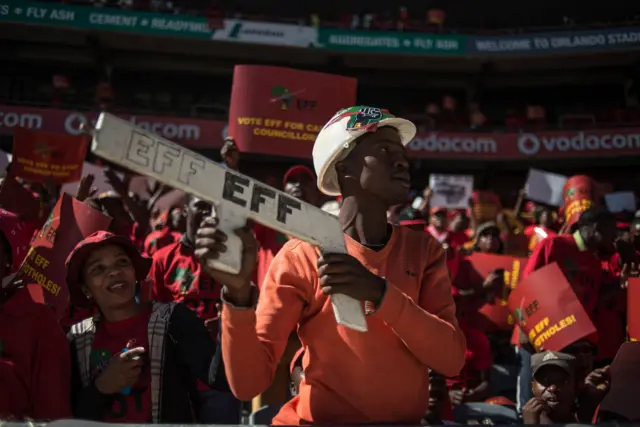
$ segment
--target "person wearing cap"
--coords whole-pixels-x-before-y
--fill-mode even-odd
[[[79,243],[66,260],[66,278],[72,300],[77,305],[97,305],[98,314],[72,326],[68,335],[71,351],[71,398],[75,418],[106,422],[133,423],[194,423],[193,410],[199,404],[194,399],[197,379],[214,388],[226,388],[222,369],[221,352],[201,320],[184,305],[172,303],[141,303],[135,298],[136,286],[146,278],[150,267],[150,260],[141,255],[130,240],[104,231],[98,231]]]
[[[220,296],[221,287],[202,267],[194,252],[197,229],[204,218],[212,214],[212,204],[188,193],[184,210],[186,217],[186,232],[179,240],[160,249],[153,255],[151,267],[149,271],[149,280],[145,282],[141,293],[143,300],[169,303],[173,302],[182,304],[194,311],[203,324],[212,332],[212,339],[216,340],[219,328],[219,315],[217,307],[221,303]],[[240,403],[232,394],[213,390],[204,383],[199,381],[197,383],[199,406],[198,418],[200,422],[211,424],[235,424],[240,422]]]
[[[71,417],[70,392],[70,362],[69,347],[64,334],[53,311],[46,304],[43,298],[42,288],[39,284],[26,282],[15,276],[28,252],[30,239],[34,230],[23,222],[13,213],[0,209],[0,310],[0,420],[32,421],[45,421]]]
[[[418,424],[426,413],[429,401],[429,367],[447,376],[457,375],[465,362],[465,340],[456,320],[450,282],[442,248],[430,235],[387,224],[387,208],[406,201],[410,185],[409,164],[405,147],[414,137],[416,130],[412,122],[392,116],[385,110],[368,107],[354,107],[339,111],[321,130],[312,149],[319,190],[330,196],[343,195],[343,204],[339,214],[348,254],[320,253],[317,247],[296,239],[288,240],[274,260],[258,294],[250,279],[255,261],[255,241],[250,234],[243,233],[243,266],[238,276],[211,270],[211,275],[223,284],[222,343],[227,377],[234,394],[242,400],[251,399],[269,386],[290,334],[296,327],[305,352],[303,363],[305,377],[301,382],[298,396],[286,403],[272,422],[276,425],[324,424]],[[339,292],[363,302],[366,307],[368,332],[359,332],[337,325],[329,297]],[[216,229],[215,218],[207,219],[198,233],[195,253],[203,259],[215,259],[224,248],[225,234]]]
[[[522,280],[538,269],[556,262],[569,282],[588,315],[593,319],[604,282],[613,279],[603,270],[601,259],[611,257],[614,252],[614,241],[616,234],[616,219],[606,208],[594,206],[583,212],[576,223],[572,228],[572,234],[562,234],[545,239],[537,245],[530,257],[522,273]],[[520,331],[519,346],[517,350],[521,363],[521,370],[519,376],[520,384],[527,384],[530,379],[529,362],[528,337]],[[530,391],[527,387],[523,386],[518,389],[518,405],[522,405],[530,398]]]
[[[558,352],[547,351],[531,355],[531,365],[533,378],[532,385],[533,397],[523,406],[523,423],[528,425],[535,424],[555,424],[576,423],[577,421],[574,409],[576,395],[575,360],[573,356]]]
[[[224,140],[223,146],[220,151],[221,156],[223,165],[224,165],[230,169],[238,170],[239,166],[240,158],[240,152],[233,137],[227,136]]]

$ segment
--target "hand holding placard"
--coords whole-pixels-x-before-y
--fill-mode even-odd
[[[208,261],[215,269],[232,274],[238,274],[242,267],[242,241],[233,231],[244,226],[249,218],[268,227],[318,246],[326,253],[347,253],[343,231],[337,219],[332,215],[251,178],[223,167],[208,159],[183,147],[104,112],[99,118],[93,136],[92,153],[135,172],[151,177],[158,181],[206,200],[214,204],[218,222],[217,228],[225,233],[227,251],[220,254],[219,258]],[[360,303],[347,295],[338,294],[331,296],[337,323],[359,331],[367,331],[367,325]]]

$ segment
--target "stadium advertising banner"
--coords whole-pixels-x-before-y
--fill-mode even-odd
[[[129,32],[144,35],[209,39],[224,41],[307,47],[317,40],[317,30],[313,27],[284,24],[236,20],[221,20],[211,21],[204,17],[133,11],[105,8],[66,5],[57,3],[41,3],[22,0],[3,0],[0,4],[0,21],[67,27],[91,30]]]
[[[408,146],[412,158],[474,160],[510,160],[605,157],[640,155],[640,128],[630,128],[548,131],[523,133],[443,132],[433,131],[419,133]],[[268,105],[263,107],[267,109],[248,114],[236,113],[236,138],[248,129],[250,133],[267,131],[254,129],[266,129],[266,119],[282,120],[287,111],[282,109],[283,99],[287,99],[285,90],[294,94],[287,108],[300,109],[298,118],[288,120],[296,123],[297,129],[281,129],[276,131],[299,138],[274,144],[270,136],[265,137],[273,143],[257,145],[250,144],[247,148],[249,152],[269,153],[311,158],[310,145],[319,129],[341,106],[333,108],[318,122],[309,121],[306,111],[314,110],[312,92],[302,91],[303,87],[294,86],[287,80],[283,86],[282,81],[261,88],[260,92]],[[170,140],[195,148],[220,148],[227,133],[226,123],[222,121],[160,116],[119,115],[144,129],[148,129]],[[12,133],[13,129],[20,127],[28,129],[79,135],[79,126],[83,123],[93,123],[97,118],[97,113],[63,110],[0,105],[0,133]],[[265,119],[260,127],[256,124],[258,118]],[[325,93],[341,93],[334,89],[330,92],[323,86]],[[281,144],[285,144],[288,151],[283,152]],[[317,123],[312,127],[306,128],[307,123]],[[353,101],[345,101],[344,105],[352,105]],[[290,144],[295,140],[303,144]],[[299,123],[303,123],[303,129],[299,129]],[[269,121],[270,129],[275,125]],[[242,125],[237,121],[242,118]]]
[[[358,31],[327,29],[318,29],[318,42],[315,47],[331,50],[342,51],[349,51],[365,53],[391,53],[421,55],[465,55],[467,48],[467,36],[453,35],[445,35],[417,33],[367,31]]]
[[[190,118],[138,115],[118,115],[122,118],[128,120],[140,127],[151,131],[161,136],[189,147],[202,148],[214,148],[222,146],[223,139],[226,134],[226,123],[219,121]],[[13,129],[20,128],[73,135],[81,135],[80,125],[95,123],[99,113],[52,109],[0,105],[0,133],[13,133]]]
[[[227,19],[223,21],[223,27],[215,30],[212,39],[222,41],[230,41],[281,46],[308,47],[314,45],[317,39],[317,29],[312,27],[299,25],[237,20]]]
[[[468,54],[502,55],[525,54],[542,54],[605,51],[621,49],[640,48],[640,28],[618,28],[584,31],[569,31],[553,33],[541,33],[525,34],[514,36],[472,37],[468,38]]]
[[[307,158],[311,157],[311,149],[317,135],[327,121],[338,111],[346,106],[356,104],[357,79],[329,74],[277,67],[240,65],[235,67],[229,115],[229,134],[234,137],[241,150],[248,152]]]

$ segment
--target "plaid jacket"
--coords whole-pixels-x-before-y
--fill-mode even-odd
[[[229,391],[224,372],[219,344],[214,343],[203,323],[192,311],[180,304],[154,302],[148,328],[152,423],[194,422],[197,390],[194,379],[199,379],[213,388],[222,391]],[[72,386],[74,415],[78,418],[100,421],[103,413],[111,404],[109,396],[101,394],[96,388],[90,374],[90,355],[97,324],[100,320],[100,314],[94,316],[72,326],[68,336],[71,346],[73,370]]]

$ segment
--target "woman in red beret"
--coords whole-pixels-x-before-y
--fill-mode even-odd
[[[98,308],[98,314],[73,326],[68,336],[71,342],[72,388],[72,405],[75,418],[108,422],[129,423],[193,423],[197,403],[190,398],[197,395],[196,382],[201,381],[213,388],[228,390],[224,377],[220,351],[203,324],[191,310],[181,304],[171,303],[140,303],[135,296],[137,284],[147,278],[151,260],[141,255],[129,239],[100,230],[78,244],[66,261],[67,279],[72,299],[78,304],[95,304]]]

